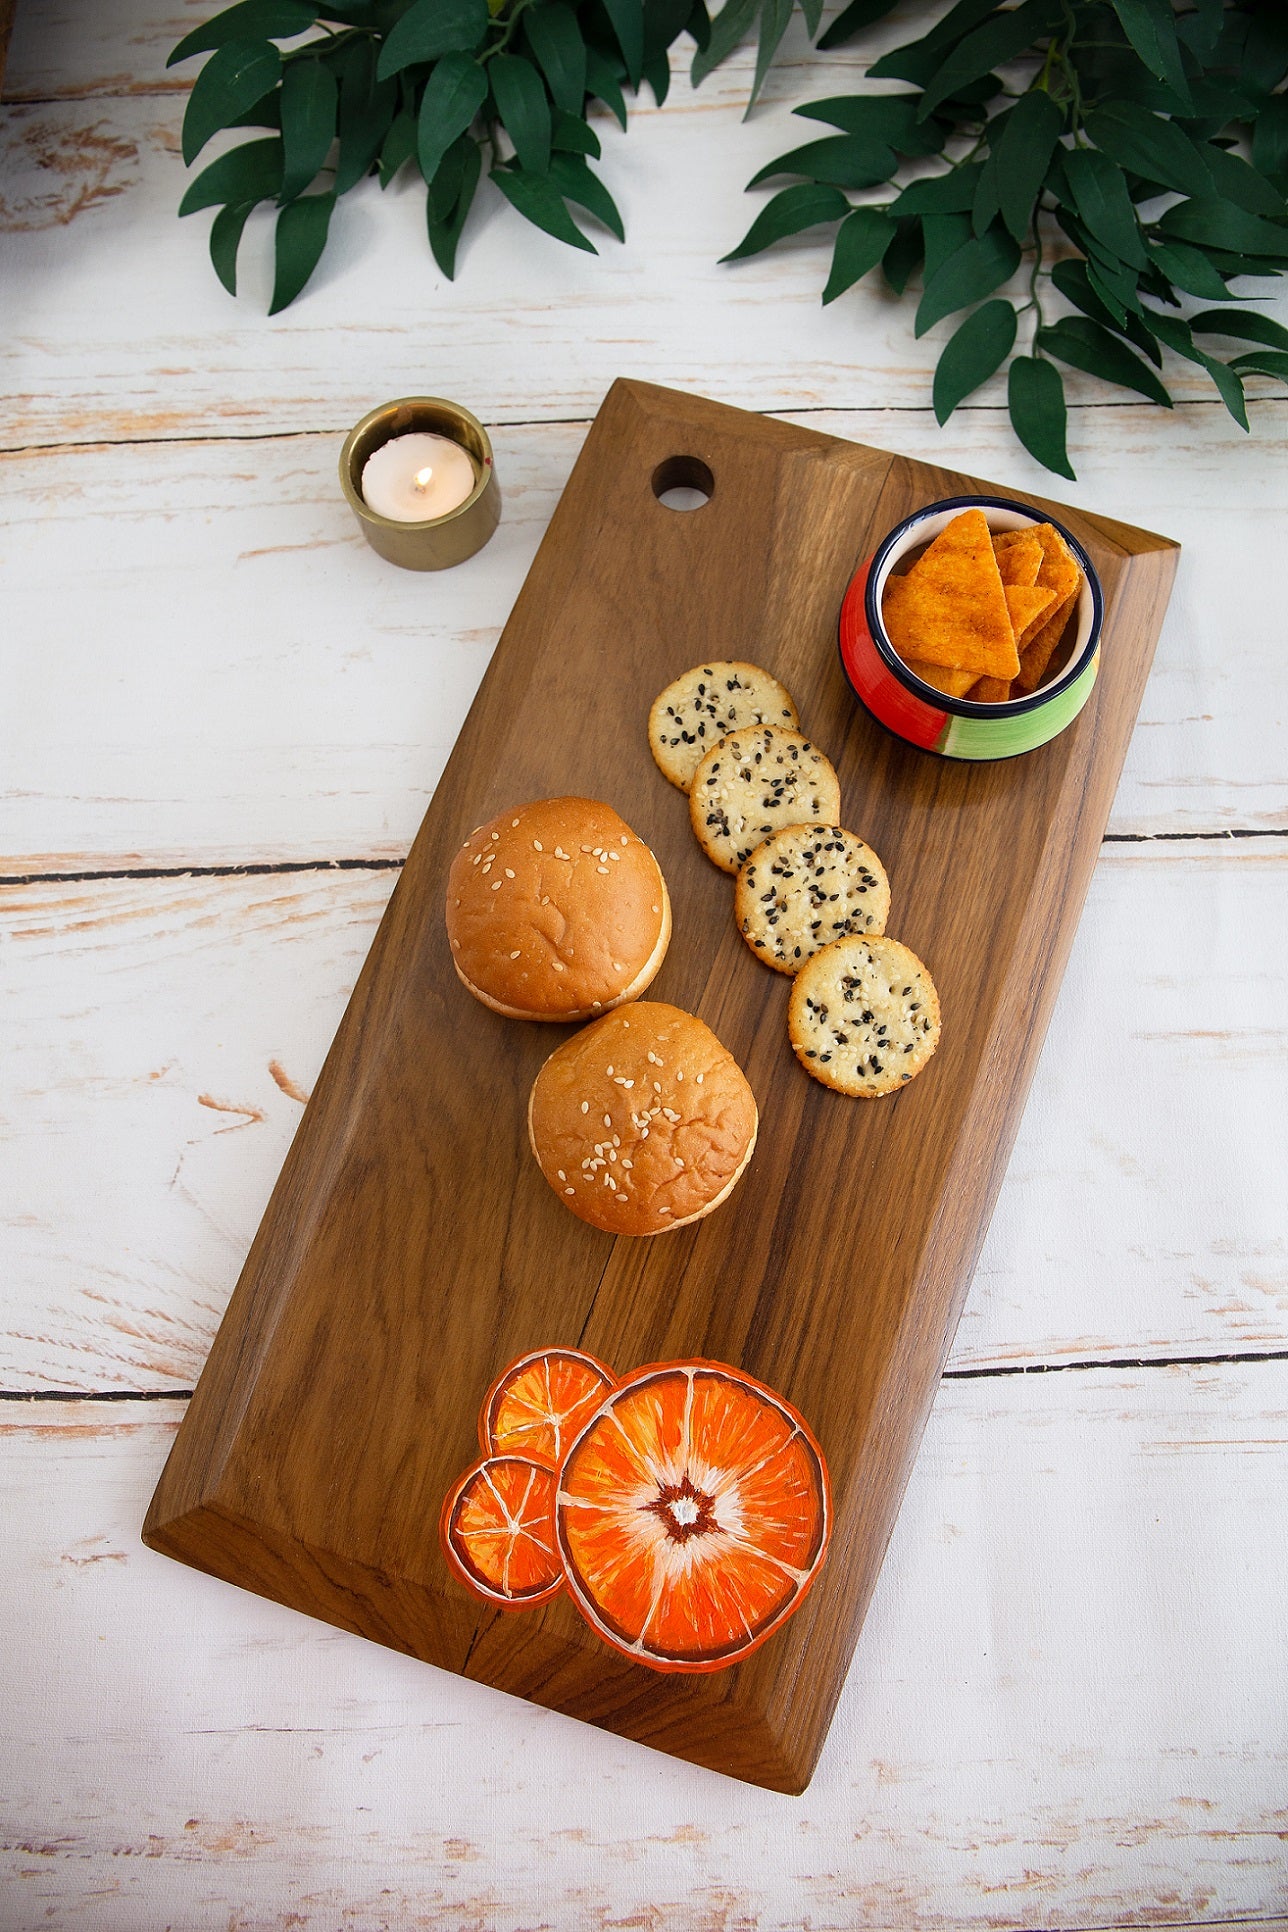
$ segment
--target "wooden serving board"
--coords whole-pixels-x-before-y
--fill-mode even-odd
[[[1085,712],[1059,739],[1015,762],[963,765],[913,750],[877,727],[851,695],[837,658],[837,615],[852,570],[899,518],[928,501],[995,485],[645,384],[615,383],[587,440],[407,861],[271,1200],[147,1516],[145,1541],[187,1563],[435,1664],[737,1777],[794,1793],[808,1783],[845,1675],[1001,1181],[1105,825],[1175,570],[1177,546],[1136,529],[1052,505],[1089,550],[1107,593],[1102,675]],[[436,1535],[445,1490],[474,1454],[477,1404],[497,1370],[527,1349],[580,1344],[623,1373],[651,1361],[697,1357],[736,1364],[784,1395],[811,1422],[831,1465],[836,1528],[821,1578],[796,1615],[745,1663],[706,1675],[659,1675],[607,1649],[564,1598],[519,1616],[488,1610],[450,1577]],[[472,828],[503,808],[566,791],[608,799],[657,851],[674,900],[674,941],[651,995],[701,1014],[748,1072],[763,1123],[752,1167],[729,1205],[689,1229],[651,1240],[608,1237],[563,1211],[526,1144],[525,1104],[537,1067],[568,1030],[502,1020],[471,1000],[454,977],[441,916],[449,860]],[[732,885],[695,847],[685,800],[653,767],[644,730],[650,700],[681,669],[710,656],[758,660],[792,689],[806,730],[838,765],[845,823],[876,846],[893,880],[890,931],[926,959],[942,995],[944,1039],[930,1068],[899,1096],[867,1104],[834,1095],[801,1073],[785,1036],[788,980],[758,966],[731,923]],[[712,500],[691,514],[664,507],[652,486],[692,458],[714,477]]]

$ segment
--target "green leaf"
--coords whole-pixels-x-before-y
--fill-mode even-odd
[[[849,203],[838,188],[814,184],[800,184],[780,191],[760,210],[744,238],[735,249],[720,259],[724,261],[740,260],[759,252],[776,242],[811,227],[839,219],[849,214]]]
[[[1194,344],[1189,326],[1178,318],[1162,316],[1151,310],[1145,313],[1146,324],[1156,336],[1176,353],[1205,369],[1214,382],[1229,412],[1246,432],[1249,427],[1242,384],[1237,372]]]
[[[1172,90],[1187,105],[1190,97],[1176,32],[1176,20],[1171,0],[1111,0],[1125,34],[1147,70]]]
[[[691,67],[691,79],[694,86],[698,85],[727,57],[746,35],[758,15],[760,0],[726,0],[726,4],[712,21],[710,37],[705,47],[700,47],[696,53]]]
[[[685,24],[685,30],[691,34],[699,51],[704,50],[709,43],[711,34],[711,22],[704,0],[693,0],[693,6]]]
[[[307,31],[317,20],[317,10],[303,0],[240,0],[182,38],[169,55],[165,66],[170,67],[198,53],[213,50],[231,41],[289,38]]]
[[[1249,21],[1239,72],[1240,82],[1252,92],[1269,92],[1279,85],[1288,69],[1288,19],[1281,5],[1263,5]]]
[[[1288,173],[1288,94],[1277,94],[1263,104],[1256,119],[1252,137],[1252,156],[1254,164],[1264,175],[1283,176]]]
[[[971,212],[971,227],[976,236],[982,236],[998,218],[1000,213],[1000,187],[997,154],[991,154],[984,165],[977,184]]]
[[[581,154],[598,159],[601,154],[601,144],[593,129],[579,116],[568,114],[556,107],[552,119],[552,149]]]
[[[1225,197],[1240,208],[1254,214],[1280,220],[1288,216],[1288,208],[1283,197],[1260,172],[1236,153],[1209,143],[1201,149],[1218,196]]]
[[[815,181],[855,189],[867,188],[886,181],[897,171],[898,163],[892,150],[863,137],[843,134],[823,138],[806,144],[767,164],[746,184],[751,188],[770,178],[791,174],[803,176]]]
[[[249,200],[238,204],[231,204],[220,209],[212,225],[209,244],[211,260],[218,278],[230,295],[236,295],[236,260],[245,223],[255,204]]]
[[[827,51],[844,44],[864,28],[883,18],[893,11],[899,0],[851,0],[816,43],[819,50]]]
[[[1021,443],[1042,466],[1071,480],[1077,480],[1066,454],[1067,414],[1063,383],[1058,370],[1050,361],[1024,356],[1011,361],[1008,380],[1008,405],[1012,424]]]
[[[642,77],[644,58],[644,17],[642,0],[601,0],[609,17],[626,66],[627,73],[632,85],[637,88]]]
[[[608,60],[592,47],[587,50],[587,90],[608,107],[624,130],[627,125],[627,109],[618,78]]]
[[[961,214],[951,213],[944,215],[931,215],[923,218],[924,254],[923,279],[927,286],[944,263],[970,238],[972,231],[971,219]]]
[[[1017,317],[1011,302],[995,299],[983,304],[957,328],[939,357],[934,378],[933,401],[937,421],[942,426],[961,402],[997,371],[1014,346],[1017,330]]]
[[[1230,367],[1239,375],[1254,373],[1276,377],[1288,383],[1288,353],[1272,350],[1262,350],[1241,355],[1233,359]]]
[[[431,227],[448,221],[457,205],[463,183],[467,157],[472,149],[477,151],[475,144],[468,135],[461,135],[447,150],[431,182],[427,184],[426,203],[427,219]]]
[[[386,188],[399,170],[417,152],[417,121],[410,111],[404,110],[397,115],[391,124],[380,151],[379,172],[382,189]]]
[[[916,314],[915,334],[919,337],[947,315],[990,294],[1013,275],[1021,259],[1020,246],[1002,229],[996,226],[982,237],[971,237],[948,258],[928,279]]]
[[[597,254],[595,246],[576,225],[550,175],[529,173],[508,167],[492,170],[491,179],[521,215],[536,227],[571,246]]]
[[[811,39],[817,34],[821,23],[823,8],[823,0],[801,0],[802,11],[804,15],[807,29]]]
[[[898,220],[907,216],[970,211],[984,164],[975,162],[960,166],[941,175],[917,180],[904,189],[891,206],[891,212]]]
[[[182,217],[202,209],[226,203],[254,203],[276,197],[280,189],[283,165],[282,141],[277,138],[267,138],[243,144],[226,152],[205,168],[189,185],[179,205],[178,213]]]
[[[255,105],[278,81],[282,64],[279,50],[269,41],[232,40],[217,48],[199,74],[190,94],[182,128],[182,155],[189,166],[213,135],[228,126],[235,117]]]
[[[1177,21],[1177,31],[1184,44],[1203,62],[1207,62],[1212,54],[1220,37],[1224,19],[1224,0],[1196,0],[1193,10]]]
[[[439,60],[426,83],[418,115],[417,152],[422,174],[427,182],[432,180],[447,149],[468,128],[487,97],[488,85],[486,73],[478,62],[465,53],[451,53]]]
[[[794,8],[794,0],[761,0],[761,10],[756,65],[746,113],[750,112],[755,103],[774,57],[790,22]]]
[[[442,222],[427,218],[428,236],[435,261],[448,280],[454,280],[458,244],[480,179],[482,164],[481,152],[476,142],[468,140],[468,153],[462,156],[460,186],[455,207],[450,216]]]
[[[851,0],[816,42],[817,49],[824,51],[843,45],[866,27],[894,10],[899,0]],[[810,26],[811,38],[817,31],[817,26]],[[818,10],[821,19],[821,6]]]
[[[280,130],[280,111],[281,93],[280,86],[272,89],[257,102],[227,123],[229,129],[245,127],[256,127]]]
[[[278,213],[275,242],[275,280],[269,314],[277,314],[296,298],[309,280],[323,252],[335,203],[335,194],[299,198],[285,205]]]
[[[1074,367],[1116,385],[1132,389],[1164,407],[1172,408],[1172,399],[1153,371],[1132,352],[1121,339],[1084,315],[1064,318],[1053,325],[1037,330],[1034,346]]]
[[[1060,0],[1022,0],[1022,4],[993,18],[966,35],[930,77],[918,113],[923,120],[937,105],[958,94],[960,89],[988,75],[996,67],[1014,59],[1061,23]]]
[[[467,53],[479,47],[485,36],[489,19],[487,0],[412,0],[412,4],[393,25],[380,52],[377,73],[379,80],[385,80],[411,65],[440,59],[443,55]]]
[[[1236,207],[1219,197],[1201,198],[1197,197],[1170,207],[1159,220],[1158,227],[1166,235],[1229,252],[1288,258],[1288,226],[1280,225]]]
[[[997,164],[998,196],[1003,223],[1017,242],[1025,242],[1036,201],[1063,125],[1063,113],[1044,91],[1031,91],[1007,114],[1000,140],[994,151]]]
[[[1219,335],[1236,340],[1247,340],[1278,350],[1288,350],[1288,327],[1254,310],[1238,308],[1223,308],[1203,311],[1189,318],[1189,327],[1194,333]]]
[[[1098,147],[1128,171],[1185,195],[1211,195],[1213,186],[1201,152],[1178,125],[1128,100],[1113,100],[1093,109],[1085,116],[1084,127]]]
[[[1200,250],[1187,243],[1174,241],[1169,243],[1159,242],[1149,244],[1150,258],[1174,286],[1189,294],[1208,300],[1223,300],[1228,292],[1224,282],[1206,255]]]
[[[919,123],[916,118],[917,94],[894,94],[890,95],[855,95],[832,97],[803,105],[793,110],[796,115],[835,126],[845,133],[862,137],[907,156],[922,156],[941,152],[945,144],[945,130],[936,122]]]
[[[659,107],[663,105],[669,92],[671,78],[669,56],[664,53],[646,62],[643,72],[643,81],[647,82],[653,92],[656,103]]]
[[[336,128],[338,88],[334,74],[321,60],[311,58],[289,62],[283,71],[281,116],[285,164],[280,199],[288,202],[308,187],[327,159]]]
[[[997,0],[957,0],[957,4],[921,39],[895,49],[883,56],[868,69],[868,78],[902,78],[910,80],[923,87],[940,64],[946,52],[979,23],[997,10]]]
[[[896,236],[896,226],[884,211],[876,207],[864,206],[853,210],[842,222],[836,236],[831,270],[821,301],[826,305],[844,293],[880,262]]]
[[[1075,307],[1105,328],[1116,329],[1127,336],[1156,366],[1161,366],[1161,351],[1140,317],[1120,309],[1115,315],[1099,297],[1089,281],[1087,264],[1083,261],[1065,260],[1055,264],[1051,272],[1052,283]]]
[[[888,284],[895,294],[902,296],[912,274],[920,265],[924,256],[924,241],[921,219],[914,217],[898,221],[895,238],[887,250],[882,262],[882,270]]]
[[[584,209],[596,218],[621,242],[625,239],[624,225],[619,211],[607,187],[592,171],[582,157],[559,152],[552,157],[549,173],[556,186],[567,200]]]
[[[1090,236],[1121,261],[1141,270],[1148,265],[1148,259],[1122,169],[1105,154],[1089,149],[1073,149],[1065,151],[1062,164],[1079,214]]]
[[[539,174],[546,172],[550,161],[552,128],[550,108],[544,85],[535,68],[524,58],[500,53],[491,62],[487,71],[501,120],[510,136],[520,165],[526,173]]]
[[[398,97],[397,83],[377,83],[374,44],[364,37],[351,48],[342,71],[338,120],[339,146],[334,190],[337,196],[347,192],[372,169],[393,119]]]
[[[530,6],[524,17],[524,29],[527,40],[545,77],[556,107],[571,116],[580,117],[586,92],[586,46],[572,8],[558,0],[554,4]]]

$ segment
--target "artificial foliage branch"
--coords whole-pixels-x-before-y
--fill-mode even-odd
[[[915,335],[958,317],[939,356],[931,394],[939,422],[1006,365],[1011,421],[1023,445],[1045,466],[1071,478],[1062,363],[1170,408],[1165,354],[1199,367],[1246,430],[1245,376],[1288,378],[1288,329],[1247,305],[1235,283],[1288,269],[1288,3],[1275,0],[955,0],[925,34],[876,60],[860,88],[794,110],[825,130],[759,171],[748,187],[784,179],[726,260],[737,261],[811,229],[834,228],[825,304],[876,272],[897,297],[916,283]],[[754,33],[753,103],[798,5],[820,52],[848,42],[896,11],[899,0],[851,0],[821,34],[823,0],[727,0],[712,19],[703,0],[375,0],[320,9],[308,0],[239,0],[176,46],[170,64],[205,54],[183,122],[183,158],[191,165],[220,131],[263,130],[203,167],[182,198],[180,214],[214,207],[210,254],[220,281],[235,293],[238,247],[253,208],[276,203],[274,313],[298,296],[322,256],[336,199],[371,174],[385,187],[406,167],[424,179],[429,247],[450,279],[463,229],[485,172],[519,215],[567,245],[597,252],[574,209],[621,239],[621,215],[594,165],[601,148],[588,116],[598,102],[626,126],[626,93],[648,83],[660,105],[667,95],[675,42],[691,35],[695,84]],[[868,81],[904,83],[879,93]]]
[[[748,186],[787,177],[726,260],[739,260],[791,235],[837,223],[823,302],[831,302],[878,269],[896,296],[918,275],[915,335],[961,315],[937,360],[932,401],[939,422],[1006,365],[1010,419],[1021,442],[1044,467],[1071,478],[1062,363],[1170,408],[1173,401],[1160,374],[1169,353],[1203,369],[1236,422],[1248,429],[1243,379],[1252,373],[1288,381],[1288,328],[1243,303],[1235,283],[1288,270],[1288,6],[1277,0],[1025,0],[1005,8],[989,0],[958,0],[923,37],[881,56],[866,79],[908,83],[898,92],[857,91],[801,106],[795,113],[834,131],[799,146],[759,171]],[[837,45],[895,10],[896,0],[853,0],[818,44]],[[1022,274],[1022,295],[1003,293]]]

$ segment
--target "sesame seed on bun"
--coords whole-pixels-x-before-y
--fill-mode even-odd
[[[729,1196],[751,1159],[759,1124],[756,1100],[741,1068],[709,1028],[695,1016],[661,1002],[640,1002],[601,1018],[559,1046],[539,1071],[529,1100],[529,1137],[542,1173],[563,1204],[582,1219],[612,1234],[652,1235],[684,1226],[711,1212]]]
[[[653,852],[608,804],[579,797],[557,797],[511,809],[474,831],[454,858],[449,875],[446,906],[447,933],[457,974],[475,999],[507,1017],[556,1022],[585,1019],[640,997],[660,969],[671,935],[671,912],[665,881]]]

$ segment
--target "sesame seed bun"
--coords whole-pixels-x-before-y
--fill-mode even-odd
[[[741,1068],[708,1027],[694,1016],[661,1002],[643,1002],[603,1017],[557,1048],[539,1071],[529,1101],[528,1126],[533,1153],[555,1194],[574,1214],[611,1234],[652,1235],[686,1226],[714,1210],[730,1195],[751,1159],[758,1128],[757,1102]]]
[[[665,881],[652,851],[609,805],[585,798],[563,797],[538,801],[503,813],[471,834],[453,861],[447,883],[446,924],[454,964],[461,981],[475,998],[505,1017],[556,1022],[583,1020],[640,997],[661,967],[671,935],[671,911]]]

